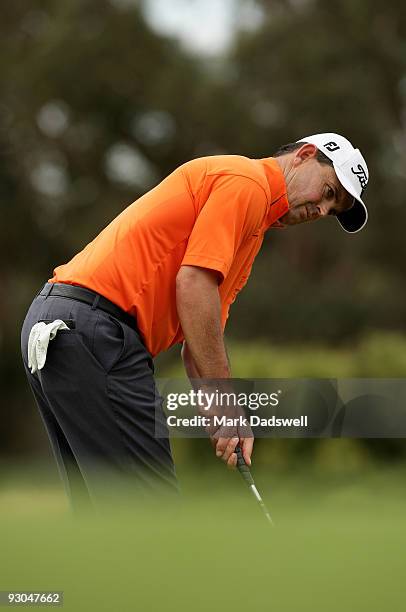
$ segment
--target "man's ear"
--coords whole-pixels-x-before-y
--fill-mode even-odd
[[[296,166],[300,165],[300,164],[309,159],[315,158],[317,154],[318,150],[317,146],[309,143],[304,143],[296,152],[295,150],[295,155],[293,163]]]

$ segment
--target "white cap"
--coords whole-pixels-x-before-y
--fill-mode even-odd
[[[325,133],[313,135],[296,141],[313,144],[333,162],[333,166],[338,179],[347,192],[354,197],[354,203],[351,209],[337,215],[337,219],[344,230],[350,233],[354,233],[359,231],[366,225],[368,218],[368,214],[367,209],[361,198],[369,180],[369,174],[367,165],[359,149],[355,149],[349,141],[340,135],[333,133]]]

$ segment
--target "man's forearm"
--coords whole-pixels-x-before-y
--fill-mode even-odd
[[[178,313],[185,339],[182,351],[182,356],[187,374],[192,380],[197,378],[210,379],[229,379],[231,375],[228,359],[224,343],[221,322],[221,311],[217,280],[209,271],[189,266],[182,266],[178,274],[176,288]],[[230,466],[235,466],[237,462],[237,457],[235,449],[238,442],[241,446],[244,459],[251,466],[251,457],[254,439],[251,432],[241,432],[238,427],[220,427],[208,425],[208,430],[217,456]],[[207,411],[203,408],[206,417],[227,414],[226,407],[216,404]],[[219,386],[222,390],[231,391],[227,388],[231,381],[224,380]],[[235,407],[231,407],[231,413],[234,417],[237,413]],[[202,385],[197,381],[192,385],[200,389]],[[204,390],[206,384],[202,381]]]
[[[187,375],[190,380],[201,378],[200,374],[193,359],[186,341],[183,344],[181,353],[184,366]]]
[[[227,378],[231,375],[224,343],[221,321],[221,307],[217,284],[215,276],[206,270],[187,266],[183,266],[178,275],[176,288],[177,294],[177,309],[183,332],[189,352],[199,377],[204,378]]]
[[[187,375],[190,380],[202,378],[197,368],[190,351],[186,341],[184,341],[181,352],[182,359],[185,370]],[[229,356],[227,351],[227,347],[228,346],[224,345],[226,350],[227,359],[230,372],[231,372],[231,368]]]

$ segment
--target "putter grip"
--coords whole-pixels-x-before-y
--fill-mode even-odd
[[[250,487],[254,482],[250,470],[245,461],[243,457],[242,450],[239,444],[234,448],[237,455],[237,467],[241,475]]]

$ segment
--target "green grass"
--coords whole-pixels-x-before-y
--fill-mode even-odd
[[[103,515],[70,517],[66,501],[54,474],[0,465],[0,590],[65,590],[65,610],[75,612],[134,611],[169,612],[235,610],[290,612],[359,612],[404,611],[406,594],[404,578],[406,539],[406,467],[382,467],[364,445],[355,440],[321,440],[309,448],[304,461],[304,449],[297,440],[274,440],[256,444],[253,469],[257,483],[276,523],[274,530],[268,526],[237,472],[229,472],[210,456],[211,450],[200,441],[174,440],[175,457],[183,492],[181,501],[175,504],[164,498],[152,507],[128,503]],[[233,344],[229,347],[234,377],[404,377],[406,370],[406,340],[400,336],[384,334],[371,336],[356,345],[335,349],[319,346],[277,346],[270,344]],[[182,376],[182,367],[165,364],[157,368],[157,376]]]
[[[322,612],[404,610],[404,569],[406,541],[405,516],[406,507],[405,468],[390,469],[353,467],[341,473],[321,466],[312,468],[303,466],[293,472],[273,469],[259,464],[255,471],[258,485],[271,510],[276,525],[273,529],[267,524],[237,473],[221,468],[192,474],[180,468],[180,477],[183,487],[183,501],[175,504],[163,499],[153,507],[138,508],[125,506],[100,516],[89,516],[74,519],[68,515],[61,490],[56,486],[31,479],[31,485],[16,476],[4,483],[0,496],[0,534],[2,549],[0,589],[56,589],[65,591],[65,609],[73,612],[90,611],[199,611],[234,609]]]

